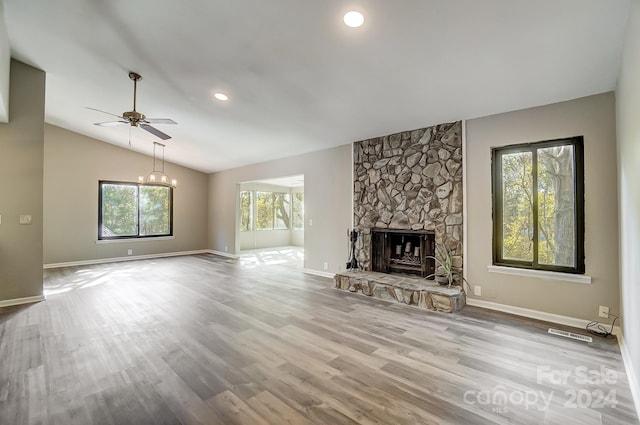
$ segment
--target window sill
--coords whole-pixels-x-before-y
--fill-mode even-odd
[[[498,273],[512,275],[531,277],[541,279],[564,281],[585,284],[591,284],[591,276],[555,272],[538,270],[534,270],[511,267],[489,265],[487,268],[490,273]]]
[[[96,240],[96,244],[103,244],[124,243],[129,243],[146,242],[164,240],[174,240],[176,236],[158,236],[160,237],[138,238],[112,239],[108,240]]]

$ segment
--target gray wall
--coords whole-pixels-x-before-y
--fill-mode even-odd
[[[633,0],[628,24],[621,71],[617,91],[618,179],[620,222],[620,290],[623,318],[622,323],[625,348],[628,354],[627,368],[631,368],[630,375],[636,377],[636,381],[630,383],[635,392],[637,406],[640,410],[640,229],[640,2]]]
[[[466,263],[469,283],[482,286],[482,300],[587,320],[598,320],[598,305],[609,306],[611,313],[619,311],[618,254],[618,227],[616,183],[615,124],[615,98],[613,92],[566,102],[471,120],[467,122],[467,143],[466,162],[468,255]],[[514,276],[488,272],[487,266],[492,264],[492,237],[491,164],[490,147],[567,137],[584,134],[585,154],[585,244],[586,274],[592,277],[592,285],[528,277]]]
[[[12,61],[10,80],[10,120],[8,124],[0,123],[0,211],[1,218],[0,231],[0,300],[42,295],[42,268],[43,260],[42,251],[43,213],[43,169],[45,80],[45,73],[16,61]],[[32,215],[32,225],[19,225],[19,215]]]
[[[151,157],[109,144],[51,125],[45,125],[44,183],[44,264],[126,257],[128,249],[133,249],[133,256],[207,249],[207,201],[208,175],[167,162],[164,168],[169,177],[178,179],[178,186],[174,191],[174,240],[130,240],[123,242],[97,244],[98,196],[98,180],[136,181],[138,175],[146,175],[153,169],[153,161]],[[167,158],[171,158],[171,149],[168,143],[165,153]]]
[[[210,176],[209,219],[209,245],[212,249],[223,252],[236,253],[240,247],[236,244],[237,214],[237,185],[241,182],[303,174],[305,182],[305,229],[304,233],[305,253],[305,268],[324,272],[324,262],[328,263],[328,272],[334,273],[343,269],[347,259],[347,248],[346,229],[351,226],[352,166],[351,145],[344,145],[339,147],[215,173]]]

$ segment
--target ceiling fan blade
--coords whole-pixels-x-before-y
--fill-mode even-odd
[[[86,107],[86,109],[87,109],[99,112],[110,115],[114,116],[121,119],[125,119],[122,116],[108,112],[104,111],[89,107]]]
[[[143,120],[147,123],[156,124],[177,124],[176,122],[171,119],[155,118],[145,118],[145,120]]]
[[[172,137],[151,126],[146,124],[139,124],[140,127],[154,135],[163,140],[167,140],[171,138]]]
[[[105,127],[109,127],[124,124],[129,124],[129,122],[127,121],[112,121],[110,122],[106,122],[94,123],[94,125],[99,126]]]

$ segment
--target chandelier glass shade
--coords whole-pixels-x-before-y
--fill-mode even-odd
[[[146,176],[138,176],[138,183],[159,184],[173,187],[177,186],[177,179],[170,179],[166,174],[164,170],[164,151],[165,145],[158,142],[154,142],[153,159],[153,170]],[[161,155],[159,158],[156,151],[161,150]]]

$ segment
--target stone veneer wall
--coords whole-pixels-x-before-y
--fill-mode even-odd
[[[447,247],[453,255],[455,268],[463,268],[462,252],[462,203],[463,199],[462,176],[461,122],[454,122],[362,141],[354,142],[354,222],[361,235],[356,247],[356,257],[364,270],[370,270],[371,232],[372,228],[384,228],[410,230],[430,230],[435,232],[436,243]]]

